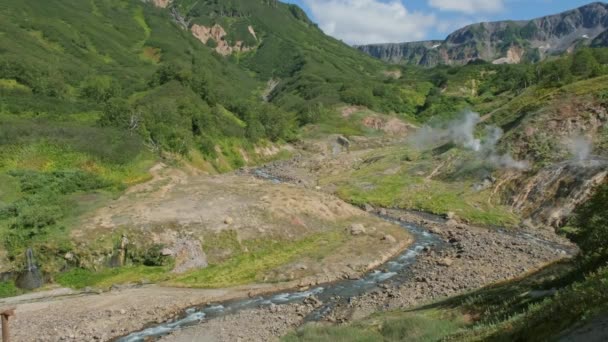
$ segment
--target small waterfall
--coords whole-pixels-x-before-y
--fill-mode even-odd
[[[19,274],[15,282],[16,286],[22,289],[31,290],[41,287],[43,284],[43,279],[42,275],[35,262],[32,249],[28,248],[26,252],[27,269]]]

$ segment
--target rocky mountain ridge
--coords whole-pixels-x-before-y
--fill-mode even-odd
[[[608,4],[601,2],[594,2],[576,9],[530,20],[486,22],[469,25],[452,33],[443,41],[429,41],[356,46],[358,49],[374,57],[393,63],[415,64],[430,67],[440,64],[461,65],[476,60],[482,60],[496,64],[515,63],[526,61],[538,61],[553,55],[571,52],[580,46],[606,46],[608,31]]]

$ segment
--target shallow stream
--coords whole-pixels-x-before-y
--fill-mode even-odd
[[[428,232],[424,228],[410,223],[402,222],[386,216],[379,216],[392,223],[398,224],[412,234],[415,242],[399,255],[378,268],[355,280],[344,280],[317,286],[305,291],[287,291],[251,298],[229,301],[201,307],[187,309],[179,319],[152,326],[143,330],[118,339],[119,342],[149,341],[150,338],[161,337],[177,329],[195,325],[208,320],[235,313],[241,310],[256,308],[273,305],[280,305],[303,302],[307,297],[314,296],[324,303],[321,307],[311,313],[306,320],[317,320],[323,317],[325,313],[338,303],[377,289],[380,284],[403,281],[403,277],[409,277],[409,267],[416,262],[417,255],[427,246],[433,246],[435,250],[445,243],[442,239]]]

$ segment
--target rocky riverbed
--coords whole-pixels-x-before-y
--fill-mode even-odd
[[[163,338],[164,341],[190,341],[194,340],[215,341],[270,341],[275,340],[307,322],[313,315],[318,320],[338,324],[365,317],[379,310],[405,309],[483,287],[497,282],[515,278],[559,260],[570,257],[577,252],[576,247],[566,239],[558,236],[550,229],[535,229],[523,228],[508,231],[498,228],[478,227],[461,222],[456,216],[448,215],[445,219],[422,213],[399,210],[376,209],[366,204],[365,210],[384,217],[418,224],[445,241],[441,248],[433,246],[426,247],[406,273],[379,285],[376,289],[357,297],[347,298],[332,298],[333,304],[319,315],[319,307],[326,308],[315,299],[303,304],[294,304],[245,310],[236,314],[209,321],[197,326],[175,332]],[[318,175],[346,167],[366,152],[343,155],[332,163],[325,156],[315,160],[301,156],[288,161],[275,162],[260,169],[243,171],[274,182],[286,182],[321,191],[333,190],[317,187]]]
[[[440,249],[427,248],[419,255],[417,261],[406,274],[379,285],[376,289],[361,296],[349,298],[334,298],[335,305],[321,315],[321,321],[333,323],[345,323],[368,315],[376,311],[409,308],[449,296],[462,293],[501,281],[517,277],[556,261],[570,256],[577,251],[573,245],[549,232],[503,231],[465,225],[454,220],[431,219],[423,215],[401,211],[379,209],[378,213],[394,218],[423,225],[431,232],[441,237],[447,244]],[[256,308],[242,311],[235,314],[208,321],[196,326],[177,331],[161,340],[166,341],[273,341],[304,324],[323,303],[313,297],[303,303]]]

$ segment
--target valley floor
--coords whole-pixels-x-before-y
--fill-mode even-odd
[[[325,188],[318,185],[318,174],[302,169],[302,165],[324,164],[323,173],[331,175],[349,168],[361,157],[376,147],[370,147],[366,150],[343,153],[337,158],[331,154],[316,154],[313,160],[303,154],[293,163],[280,163],[281,167],[261,169],[287,181],[281,184],[256,178],[248,171],[218,176],[188,175],[170,168],[158,167],[153,169],[154,179],[129,191],[112,205],[99,210],[87,219],[90,224],[72,232],[75,239],[84,239],[90,234],[126,222],[137,223],[140,230],[154,226],[156,219],[172,220],[193,230],[200,229],[191,222],[199,222],[201,229],[229,224],[245,231],[243,236],[262,234],[265,229],[280,231],[283,225],[274,226],[262,219],[265,215],[253,215],[256,208],[273,211],[280,217],[294,218],[289,226],[320,224],[332,222],[342,230],[355,220],[373,228],[358,237],[350,237],[338,244],[332,253],[314,254],[321,258],[323,267],[316,266],[313,258],[304,258],[304,264],[291,262],[275,265],[273,269],[258,269],[259,273],[283,282],[260,285],[231,284],[226,286],[215,285],[216,289],[185,289],[152,285],[130,286],[113,286],[111,291],[99,293],[82,292],[36,299],[21,297],[0,300],[0,306],[17,305],[17,316],[11,323],[14,341],[105,340],[141,329],[153,322],[164,322],[188,307],[290,288],[296,288],[354,276],[383,263],[411,243],[411,238],[401,229],[334,197],[331,185]],[[444,220],[405,211],[379,209],[378,213],[403,221],[419,224],[446,241],[446,247],[427,249],[420,254],[408,277],[381,285],[377,290],[356,298],[336,298],[336,306],[324,316],[323,321],[340,323],[368,316],[378,310],[407,308],[522,275],[569,256],[574,252],[573,246],[548,230],[537,230],[524,233],[477,227],[452,220]],[[248,341],[275,340],[304,324],[304,317],[322,303],[312,301],[305,304],[293,304],[246,310],[179,331],[165,337],[165,341]],[[161,285],[209,287],[195,275],[189,278],[171,277],[158,279]],[[297,274],[291,282],[289,273],[297,269],[310,271],[311,275]],[[388,232],[397,238],[397,243],[388,246],[384,240]],[[152,229],[161,238],[166,238],[165,231]],[[202,222],[202,217],[210,217],[213,222]],[[230,277],[237,269],[221,275]],[[323,221],[310,219],[315,215]],[[377,211],[369,206],[367,211]]]

